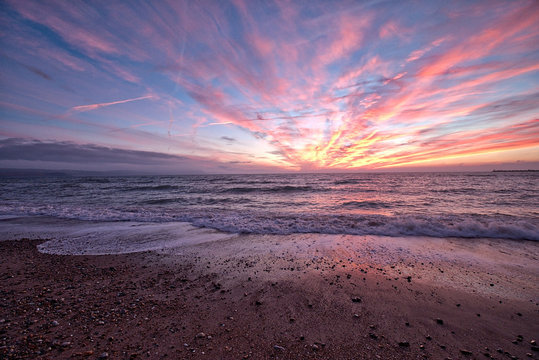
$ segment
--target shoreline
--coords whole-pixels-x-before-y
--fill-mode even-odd
[[[539,332],[539,245],[532,241],[509,241],[488,239],[398,238],[367,236],[306,234],[288,236],[266,235],[239,235],[215,236],[212,229],[194,230],[191,234],[172,246],[158,250],[109,255],[57,255],[41,253],[45,240],[23,240],[6,230],[0,247],[3,257],[0,274],[3,284],[1,295],[5,306],[0,307],[0,356],[8,358],[36,358],[49,359],[86,358],[135,359],[139,358],[234,359],[342,359],[365,358],[401,359],[526,358],[538,358],[539,354],[530,343]],[[133,232],[113,233],[108,239],[115,239],[120,243],[140,230],[142,240],[152,239],[151,233],[134,227]],[[51,249],[57,249],[76,232],[66,237],[42,232],[53,240]],[[99,246],[106,231],[92,233],[90,240]],[[170,236],[170,229],[156,237]]]

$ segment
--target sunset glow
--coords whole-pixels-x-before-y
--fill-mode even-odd
[[[155,171],[173,173],[193,173],[303,171],[398,170],[425,168],[452,170],[461,166],[472,169],[523,167],[539,169],[539,1],[398,2],[394,1],[236,1],[165,1],[153,2],[5,1],[0,7],[1,70],[0,87],[0,167],[17,167]]]

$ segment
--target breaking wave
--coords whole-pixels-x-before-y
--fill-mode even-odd
[[[166,212],[138,211],[129,212],[116,209],[101,209],[101,211],[81,208],[28,208],[20,207],[17,212],[12,207],[8,213],[15,215],[34,215],[96,221],[187,222],[199,227],[204,227],[232,233],[277,234],[311,233],[364,235],[405,236],[455,237],[466,238],[487,238],[539,240],[539,227],[535,218],[516,218],[509,216],[453,215],[451,216],[402,215],[398,216],[372,215],[323,215],[288,213],[272,213],[252,211],[239,212],[220,209],[203,209],[180,212],[176,210]],[[232,199],[215,199],[207,201],[207,205],[224,204],[236,201]],[[176,199],[156,199],[153,203],[162,204],[181,201]],[[7,209],[0,205],[0,213],[7,213]],[[247,198],[243,202],[250,202]]]

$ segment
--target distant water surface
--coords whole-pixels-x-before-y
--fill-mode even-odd
[[[0,215],[40,215],[88,220],[113,221],[127,220],[150,222],[185,221],[197,226],[238,233],[286,234],[295,233],[364,234],[399,236],[413,235],[443,237],[484,237],[539,240],[539,173],[424,173],[245,175],[93,177],[0,177]]]

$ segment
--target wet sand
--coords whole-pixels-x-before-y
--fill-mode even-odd
[[[383,237],[303,234],[286,236],[236,235],[189,243],[160,250],[110,255],[58,255],[39,252],[59,248],[61,244],[13,237],[13,241],[0,241],[1,261],[0,358],[86,359],[106,358],[111,359],[408,359],[538,358],[539,350],[533,343],[539,334],[539,247],[535,242],[477,239],[387,238]]]

